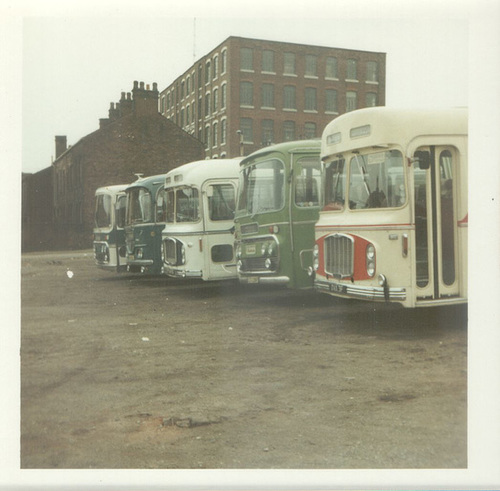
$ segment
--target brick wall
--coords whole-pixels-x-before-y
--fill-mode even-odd
[[[90,247],[92,242],[92,231],[94,223],[94,194],[96,189],[103,186],[132,183],[136,178],[134,173],[140,173],[145,176],[165,173],[175,167],[188,162],[205,158],[202,143],[186,133],[174,124],[157,113],[151,116],[138,117],[133,113],[108,124],[84,138],[62,156],[55,163],[54,184],[55,234],[60,247],[79,248]]]
[[[377,106],[385,106],[385,91],[386,57],[385,53],[316,46],[234,37],[230,37],[199,60],[161,92],[161,113],[205,142],[205,127],[210,127],[210,142],[206,142],[207,157],[220,156],[232,157],[240,154],[240,138],[237,132],[240,128],[242,118],[251,119],[253,127],[252,142],[245,141],[243,149],[245,156],[267,144],[267,139],[263,137],[264,120],[273,121],[274,133],[273,143],[285,141],[283,129],[284,121],[293,121],[295,125],[295,140],[310,137],[306,132],[306,123],[314,123],[316,127],[316,137],[320,137],[324,128],[331,120],[347,111],[346,92],[355,92],[357,97],[356,108],[367,107],[366,93],[375,94]],[[253,86],[253,107],[242,107],[240,103],[240,82],[251,82]],[[296,86],[296,111],[285,110],[283,102],[283,88],[287,85]],[[262,108],[261,99],[263,83],[274,85],[274,108]],[[317,112],[304,111],[305,88],[314,88],[317,92]],[[252,69],[241,69],[240,48],[250,48],[253,54]],[[206,97],[213,97],[217,89],[219,96],[219,107],[223,85],[227,92],[226,106],[213,109],[213,101],[206,105]],[[285,74],[284,65],[285,53],[295,53],[296,71],[295,75]],[[326,89],[337,91],[337,110],[328,112],[326,108]],[[309,54],[317,58],[317,77],[306,76],[306,58]],[[338,77],[326,77],[326,57],[337,58]],[[376,62],[378,66],[378,81],[369,83],[366,76],[367,62]],[[274,69],[271,73],[263,70],[263,51],[274,52]],[[349,80],[347,66],[350,59],[357,61],[356,81]],[[220,144],[223,121],[226,126],[226,143]],[[189,109],[190,115],[189,121],[182,125],[183,115]],[[218,132],[217,145],[213,144],[213,132],[216,127]],[[224,54],[226,62],[226,71],[220,66]],[[211,106],[210,113],[206,112],[206,106]],[[219,68],[214,72],[216,63]]]
[[[22,236],[22,251],[45,250],[51,249],[54,245],[52,196],[53,169],[50,167],[33,174],[23,174],[22,179],[22,224],[21,228]]]

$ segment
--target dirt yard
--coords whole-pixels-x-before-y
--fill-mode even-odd
[[[22,255],[21,378],[21,469],[126,469],[341,469],[462,468],[467,467],[467,308],[461,307],[412,311],[376,304],[339,300],[323,294],[257,287],[243,287],[235,282],[206,283],[126,274],[118,275],[95,268],[91,251]]]

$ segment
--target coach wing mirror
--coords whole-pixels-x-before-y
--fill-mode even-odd
[[[414,153],[414,157],[413,162],[417,164],[418,164],[419,169],[424,170],[426,170],[430,168],[431,160],[430,156],[430,152],[426,151],[417,151]]]

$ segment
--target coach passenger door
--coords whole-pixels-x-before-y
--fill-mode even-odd
[[[414,215],[416,246],[416,276],[417,300],[436,300],[459,295],[459,285],[457,239],[457,184],[458,152],[454,147],[442,146],[420,147],[415,153],[414,178]]]
[[[220,181],[212,180],[204,184],[202,188],[205,210],[204,214],[205,228],[204,268],[203,275],[204,279],[210,279],[236,277],[236,265],[234,255],[234,221],[237,180],[228,180]]]

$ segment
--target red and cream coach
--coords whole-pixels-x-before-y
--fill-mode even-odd
[[[323,205],[315,230],[314,264],[312,273],[317,291],[341,297],[401,303],[405,307],[466,303],[467,299],[467,226],[468,222],[467,177],[468,116],[465,108],[442,110],[414,110],[379,107],[353,111],[337,118],[327,125],[322,135]]]

